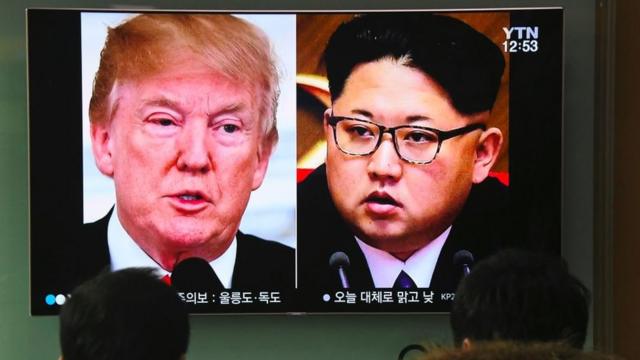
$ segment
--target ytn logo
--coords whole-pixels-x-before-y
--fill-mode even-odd
[[[539,26],[529,27],[523,27],[517,26],[519,27],[503,27],[503,31],[505,32],[506,38],[508,40],[512,39],[512,36],[515,39],[538,39],[539,35]]]

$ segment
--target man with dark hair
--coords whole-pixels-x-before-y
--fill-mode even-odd
[[[550,342],[564,342],[576,348],[582,348],[585,341],[589,312],[589,291],[580,281],[569,273],[566,264],[561,258],[538,253],[531,253],[520,250],[504,250],[478,263],[468,276],[462,280],[456,294],[450,317],[455,343],[467,347],[475,341],[501,340]]]
[[[104,273],[77,287],[61,310],[60,317],[60,340],[62,353],[61,360],[176,360],[185,358],[189,340],[189,322],[186,308],[173,289],[160,281],[152,268],[130,268],[110,273]]]
[[[324,131],[328,147],[326,162],[300,184],[298,191],[299,285],[324,290],[340,288],[346,285],[329,265],[331,254],[345,253],[350,265],[346,271],[346,280],[351,288],[431,288],[454,291],[461,275],[461,268],[453,263],[453,254],[464,248],[480,259],[502,245],[503,217],[507,202],[505,186],[487,175],[497,159],[503,138],[500,129],[487,125],[500,83],[505,63],[499,48],[484,35],[458,19],[426,13],[363,14],[339,26],[330,39],[324,54],[332,103],[324,114]]]

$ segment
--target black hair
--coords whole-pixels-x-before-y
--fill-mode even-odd
[[[407,66],[418,69],[432,78],[448,93],[454,108],[463,115],[470,115],[491,109],[496,98],[505,62],[500,50],[491,40],[460,20],[445,16],[416,12],[418,13],[375,13],[356,16],[348,22],[341,24],[331,37],[325,50],[324,57],[332,100],[335,101],[341,95],[348,77],[357,65],[387,58],[398,60],[404,58],[409,60]]]
[[[502,251],[478,263],[468,276],[460,282],[451,311],[450,318],[455,344],[460,345],[465,338],[474,341],[501,340],[526,341],[546,341],[563,342],[576,348],[582,348],[585,341],[589,312],[589,291],[579,280],[568,272],[567,266],[562,258],[540,253],[533,253],[512,249]]]
[[[189,339],[189,325],[187,309],[173,288],[167,285],[158,278],[153,269],[147,268],[129,268],[115,272],[102,274],[76,288],[61,309],[60,318],[60,339],[63,359],[70,360],[177,360],[187,351]]]

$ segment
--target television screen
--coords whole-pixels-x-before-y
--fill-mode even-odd
[[[505,247],[560,253],[561,143],[563,95],[563,12],[561,8],[527,9],[341,13],[247,13],[121,12],[28,9],[31,309],[33,315],[56,314],[77,285],[103,271],[142,266],[151,267],[175,289],[193,313],[315,313],[444,312],[450,308],[458,281],[480,260]]]

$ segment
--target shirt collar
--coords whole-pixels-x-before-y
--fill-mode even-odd
[[[413,280],[419,288],[428,288],[430,284],[438,257],[447,238],[451,229],[451,225],[441,234],[433,240],[410,256],[406,261],[399,260],[387,252],[373,247],[364,242],[356,237],[356,240],[365,257],[376,288],[391,288],[400,272],[404,270]]]
[[[108,227],[108,245],[111,263],[111,271],[115,271],[126,268],[133,267],[150,267],[155,269],[160,277],[171,275],[138,246],[138,245],[129,235],[123,227],[119,219],[116,206],[109,220]],[[237,242],[235,236],[231,244],[223,254],[209,263],[225,288],[230,288],[234,269],[237,250]]]

